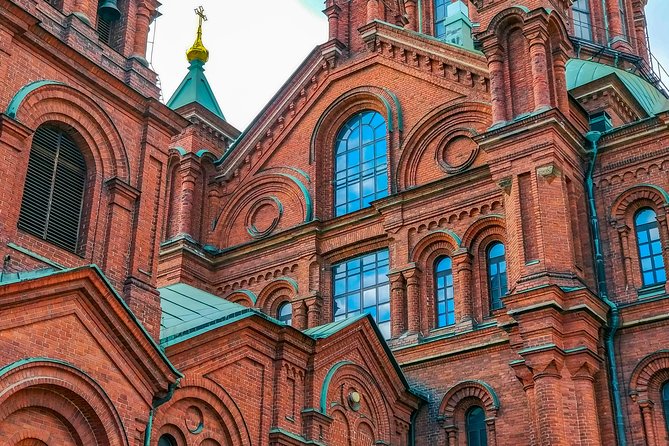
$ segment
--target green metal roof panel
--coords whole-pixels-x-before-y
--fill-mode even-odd
[[[328,337],[357,322],[357,321],[365,318],[368,314],[361,314],[359,315],[342,320],[329,323],[311,328],[303,331],[304,334],[313,339],[323,339]]]
[[[586,60],[576,59],[570,59],[566,65],[566,77],[568,90],[574,89],[612,74],[617,76],[648,114],[652,116],[664,111],[669,110],[669,100],[654,86],[639,76],[623,70],[607,65]]]
[[[174,110],[196,102],[225,121],[225,118],[221,109],[209,84],[204,73],[204,62],[197,60],[193,60],[190,64],[188,73],[170,99],[167,103],[168,107]]]

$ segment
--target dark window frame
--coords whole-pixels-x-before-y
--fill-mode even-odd
[[[467,440],[467,446],[487,446],[487,425],[485,419],[485,411],[481,406],[475,405],[470,407],[465,414],[465,428]],[[472,421],[473,416],[478,418]]]
[[[337,133],[333,153],[333,195],[332,199],[334,216],[339,217],[369,207],[372,201],[388,196],[389,181],[388,168],[388,134],[386,121],[380,113],[374,110],[367,109],[355,113],[346,120]]]
[[[386,339],[390,338],[391,317],[390,312],[390,284],[387,274],[389,270],[389,252],[387,248],[375,251],[368,252],[358,256],[341,261],[332,265],[332,308],[334,321],[343,320],[364,313],[369,313],[376,322],[382,334]]]
[[[491,312],[504,307],[502,299],[508,292],[508,274],[506,258],[506,246],[500,241],[493,241],[486,247],[486,264],[488,292]],[[503,250],[502,254],[491,257],[493,249],[500,245]]]
[[[657,213],[651,207],[645,207],[638,210],[634,215],[634,228],[635,232],[639,266],[643,288],[650,287],[666,283],[666,273],[663,254],[663,244],[661,238],[659,224],[657,220]],[[651,212],[653,216],[653,221],[639,224],[639,218],[646,212]]]
[[[452,258],[448,256],[439,256],[434,263],[434,287],[435,313],[436,319],[435,324],[436,328],[442,328],[454,325],[456,323],[455,316],[455,295]]]
[[[576,0],[572,5],[572,19],[574,36],[581,39],[593,42],[593,30],[591,16],[591,11],[589,3],[589,0]]]
[[[287,325],[292,325],[292,303],[289,301],[281,302],[277,308],[277,319]],[[284,313],[283,310],[287,308],[287,309],[291,310],[287,313]]]

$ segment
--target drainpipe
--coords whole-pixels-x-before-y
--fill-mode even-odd
[[[411,446],[415,446],[416,444],[416,434],[415,427],[416,419],[418,415],[418,409],[414,411],[413,412],[410,418],[409,434],[408,445]]]
[[[155,413],[159,407],[167,402],[172,398],[174,393],[178,386],[181,379],[182,378],[178,378],[175,382],[169,384],[167,393],[164,397],[158,398],[154,398],[150,411],[145,431],[144,446],[150,446],[151,437],[151,433],[153,425],[153,421]]]
[[[597,143],[601,136],[601,132],[591,131],[584,136],[591,143],[592,151],[586,177],[586,190],[588,201],[588,208],[590,216],[590,224],[593,240],[598,296],[611,310],[609,323],[605,335],[605,347],[609,367],[610,383],[612,394],[612,401],[617,440],[619,446],[627,446],[626,437],[619,382],[618,378],[614,344],[614,339],[620,323],[620,318],[618,306],[608,298],[603,253],[602,255],[599,221],[597,216],[594,195],[593,175],[598,151]]]
[[[610,47],[609,23],[608,21],[607,0],[601,0],[602,6],[602,11],[603,15],[604,25],[606,44],[607,47]]]

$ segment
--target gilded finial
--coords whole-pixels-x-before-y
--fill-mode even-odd
[[[203,8],[204,7],[200,6],[194,10],[196,14],[199,18],[199,22],[198,26],[196,39],[194,43],[191,47],[187,52],[187,58],[189,62],[193,62],[194,60],[198,60],[205,64],[208,60],[209,56],[209,52],[203,44],[202,41],[202,27],[203,21],[208,21]]]

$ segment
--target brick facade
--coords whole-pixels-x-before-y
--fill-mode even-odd
[[[156,14],[157,2],[118,0],[120,14],[107,44],[98,39],[98,1],[0,0],[0,223],[0,446],[53,445],[233,445],[468,445],[473,409],[481,409],[487,445],[660,445],[669,443],[669,430],[662,392],[669,380],[666,266],[669,262],[668,102],[649,69],[642,0],[621,1],[589,2],[592,40],[574,38],[571,2],[564,0],[468,0],[476,50],[432,38],[436,13],[431,2],[408,0],[326,0],[329,40],[315,49],[243,134],[197,101],[173,110],[159,102],[155,76],[144,60],[149,24]],[[41,149],[32,141],[35,131],[46,123],[70,134],[86,163],[85,189],[75,250],[62,249],[52,238],[18,226],[23,202],[38,199],[23,192]],[[337,139],[351,118],[369,110],[383,117],[386,133],[378,139],[385,168],[373,173],[385,186],[383,197],[338,217]],[[504,286],[492,284],[489,256],[493,243],[504,243]],[[341,321],[340,310],[366,306],[372,295],[375,314]],[[601,135],[590,131],[590,119],[605,111],[613,127]],[[387,274],[365,269],[371,252],[381,259],[388,252]],[[641,210],[653,210],[655,218],[644,234],[637,219]],[[372,319],[389,317],[388,340]],[[279,321],[284,303],[291,307],[291,325]],[[491,298],[496,286],[506,292],[498,309]],[[52,208],[59,183],[53,179],[47,203]],[[448,273],[434,268],[448,256]],[[57,209],[46,214],[59,223]]]

